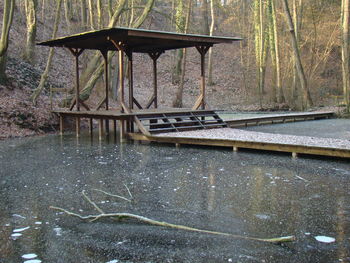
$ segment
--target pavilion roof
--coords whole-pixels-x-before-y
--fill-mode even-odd
[[[112,44],[111,39],[116,42],[122,42],[129,51],[141,53],[162,52],[167,50],[176,49],[199,46],[213,46],[214,44],[225,43],[231,43],[242,39],[238,37],[226,37],[175,33],[169,32],[151,30],[139,29],[134,29],[117,27],[115,28],[111,28],[86,32],[38,43],[36,44],[45,46],[54,47],[80,48],[94,50],[116,50],[115,46]]]

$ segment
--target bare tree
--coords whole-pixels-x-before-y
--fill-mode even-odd
[[[13,0],[4,0],[3,18],[2,31],[0,41],[0,83],[2,84],[6,83],[7,80],[6,71],[7,51],[9,42],[9,37],[10,29],[12,24],[13,16],[15,1]]]
[[[212,85],[214,84],[212,75],[212,63],[213,65],[212,59],[213,61],[212,50],[214,49],[210,48],[209,50],[208,59],[208,85]],[[215,25],[215,15],[214,4],[214,0],[210,0],[210,4],[211,20],[209,35],[212,36],[213,36],[214,29]]]
[[[52,61],[54,54],[54,48],[50,48],[49,54],[47,62],[46,67],[42,75],[38,86],[33,92],[31,99],[34,105],[35,105],[38,98],[45,86],[49,73],[51,67]],[[59,24],[60,22],[61,6],[62,0],[57,0],[57,2],[55,18],[52,36],[53,39],[56,38],[57,33]]]
[[[181,75],[180,82],[175,99],[172,106],[181,108],[183,105],[183,96],[184,82],[186,65],[187,49],[185,48],[183,49],[182,66],[182,70]],[[184,33],[187,33],[189,28],[191,12],[192,8],[192,0],[188,0],[187,14],[186,17],[185,28]]]
[[[341,18],[342,26],[342,68],[343,88],[343,92],[344,100],[346,104],[347,112],[349,112],[350,110],[350,78],[349,73],[350,75],[349,68],[350,70],[349,59],[350,61],[349,53],[350,49],[349,38],[350,37],[349,32],[349,25],[350,21],[349,17],[350,5],[350,1],[348,0],[342,0],[342,5],[341,9],[342,13],[342,20]]]
[[[27,33],[26,46],[24,55],[24,59],[30,63],[33,63],[35,52],[35,45],[37,26],[37,14],[36,16],[37,8],[37,0],[25,0],[26,23],[27,27]]]
[[[299,48],[296,37],[293,23],[288,4],[287,0],[283,0],[283,3],[285,15],[286,20],[288,25],[291,38],[292,46],[297,69],[298,76],[300,80],[300,82],[303,92],[303,109],[306,109],[312,106],[313,106],[313,104],[309,90],[307,84],[307,80],[305,75],[303,66],[301,60]]]

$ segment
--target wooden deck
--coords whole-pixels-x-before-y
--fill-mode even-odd
[[[330,139],[329,145],[324,144],[325,138],[318,138],[308,137],[309,139],[313,139],[311,142],[306,139],[307,137],[301,136],[297,136],[269,134],[265,133],[269,138],[261,138],[261,133],[241,130],[230,128],[225,128],[237,131],[237,135],[224,136],[214,136],[206,135],[201,131],[194,131],[202,133],[193,134],[190,137],[186,132],[182,132],[164,135],[151,136],[147,136],[137,133],[132,133],[128,134],[129,138],[133,140],[175,144],[177,146],[182,144],[189,145],[216,146],[223,147],[229,147],[233,149],[233,151],[237,151],[241,148],[246,149],[251,149],[268,151],[283,152],[291,153],[293,157],[297,157],[298,154],[303,154],[344,158],[350,158],[350,142],[343,140],[344,144],[342,146],[342,141],[333,139],[337,146],[332,146],[332,139]],[[204,131],[208,134],[214,130],[209,131]],[[225,129],[216,129],[220,131]],[[246,136],[248,132],[250,136]],[[305,142],[302,141],[306,138]]]
[[[246,126],[244,127],[250,126],[266,124],[270,124],[290,122],[302,121],[322,119],[326,119],[335,117],[335,113],[328,111],[326,112],[316,112],[300,113],[296,113],[278,114],[262,116],[254,117],[249,117],[227,120],[225,120],[229,127],[239,127]]]
[[[297,136],[269,134],[262,135],[262,133],[226,128],[228,126],[233,127],[240,126],[257,125],[269,123],[271,124],[284,122],[320,119],[325,118],[332,118],[335,114],[332,112],[328,112],[280,114],[266,116],[243,118],[234,120],[222,121],[214,111],[206,110],[174,109],[153,109],[149,110],[135,111],[131,113],[124,113],[119,110],[79,111],[55,111],[62,119],[66,117],[71,117],[77,119],[77,136],[79,136],[80,130],[80,118],[86,118],[90,120],[90,131],[92,135],[92,119],[99,119],[99,138],[102,139],[103,135],[103,121],[114,120],[114,132],[116,136],[116,120],[120,120],[120,137],[127,137],[132,140],[147,141],[151,142],[194,145],[229,147],[236,151],[241,148],[291,153],[295,157],[299,154],[303,154],[327,156],[345,158],[350,158],[350,142],[338,140],[334,139],[325,144],[326,139]],[[134,132],[128,129],[125,134],[121,129],[125,123],[134,124],[138,127],[139,132]],[[229,133],[229,136],[220,134],[212,136],[215,131],[224,131]],[[109,125],[106,123],[105,128],[108,134]],[[63,120],[62,123],[61,132],[63,131]]]

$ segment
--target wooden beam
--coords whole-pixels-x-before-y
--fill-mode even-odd
[[[140,103],[136,100],[137,99],[133,97],[132,99],[134,104],[140,109],[144,109],[143,108]]]
[[[145,108],[148,109],[149,109],[152,104],[155,103],[156,99],[156,95],[154,93],[148,102]]]

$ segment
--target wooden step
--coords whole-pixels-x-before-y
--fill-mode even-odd
[[[217,115],[215,111],[189,111],[178,113],[179,112],[165,113],[158,113],[144,114],[136,115],[134,119],[138,119],[145,129],[150,133],[172,132],[184,130],[197,129],[203,129],[219,127],[227,127],[227,124]]]

